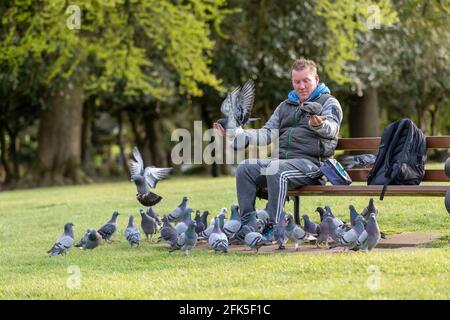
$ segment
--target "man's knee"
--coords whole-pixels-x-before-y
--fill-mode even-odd
[[[248,165],[248,164],[247,160],[242,160],[238,165],[235,171],[236,176],[240,176],[245,173],[246,169]]]

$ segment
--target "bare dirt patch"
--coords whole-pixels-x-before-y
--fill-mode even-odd
[[[419,232],[405,232],[397,234],[388,235],[386,239],[382,239],[373,250],[376,251],[421,250],[428,250],[430,249],[418,247],[436,240],[442,235],[439,233],[433,232],[429,233]],[[298,251],[295,251],[294,245],[289,242],[284,250],[279,250],[277,245],[264,246],[259,249],[259,253],[308,253],[325,254],[342,252],[342,248],[327,249],[323,247],[317,248],[314,244],[304,243],[300,245]],[[229,251],[247,253],[254,253],[254,251],[244,245],[229,245]],[[196,246],[207,250],[208,246],[207,242],[201,242]]]

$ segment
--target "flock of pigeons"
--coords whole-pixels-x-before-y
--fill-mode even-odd
[[[329,247],[342,247],[354,250],[370,250],[376,246],[381,235],[376,219],[377,211],[372,198],[367,206],[359,215],[351,204],[350,208],[350,226],[337,218],[328,206],[316,210],[320,215],[320,224],[314,224],[307,215],[303,215],[303,227],[296,224],[292,215],[288,213],[275,225],[269,224],[269,215],[264,209],[244,214],[240,214],[238,206],[232,204],[230,218],[226,219],[227,208],[223,208],[208,224],[207,219],[209,212],[196,211],[194,220],[192,217],[193,209],[187,207],[189,198],[185,196],[180,205],[162,219],[152,210],[163,198],[152,191],[159,181],[165,179],[173,168],[157,168],[153,166],[144,166],[143,158],[135,146],[128,164],[132,181],[136,184],[137,191],[136,198],[143,206],[148,207],[147,212],[140,208],[141,228],[149,242],[157,232],[161,233],[158,241],[163,241],[170,245],[170,251],[181,250],[187,255],[191,249],[195,247],[198,241],[206,240],[213,251],[227,253],[229,244],[244,244],[257,252],[261,246],[277,243],[279,249],[284,249],[287,241],[291,240],[295,245],[296,251],[302,242],[314,240],[318,247],[323,243],[328,247],[329,238],[335,241]],[[238,129],[255,119],[250,117],[255,97],[255,83],[249,79],[243,86],[239,86],[227,95],[221,106],[221,111],[226,117],[218,121],[224,129],[233,130]],[[102,241],[112,242],[111,238],[117,232],[117,219],[119,212],[115,211],[109,221],[98,230],[88,229],[82,238],[75,246],[81,249],[93,249],[100,245]],[[65,255],[74,243],[73,223],[65,224],[63,233],[48,252],[50,256]],[[131,247],[139,245],[142,240],[140,231],[134,224],[134,217],[130,216],[124,235]],[[314,110],[305,110],[314,114]]]
[[[299,244],[306,242],[315,242],[317,248],[324,244],[329,248],[341,247],[345,249],[369,251],[375,247],[382,236],[376,218],[378,211],[372,198],[362,212],[358,213],[353,205],[349,205],[350,215],[350,225],[342,221],[334,215],[329,206],[319,207],[315,210],[320,214],[320,224],[313,223],[307,215],[303,215],[303,227],[296,224],[292,214],[286,212],[281,220],[276,225],[270,225],[268,212],[264,209],[244,214],[240,214],[238,206],[232,204],[230,218],[226,218],[227,208],[222,208],[208,225],[208,211],[201,212],[197,210],[192,220],[193,209],[188,207],[189,198],[185,196],[180,204],[170,213],[162,218],[150,206],[146,212],[140,208],[141,221],[140,225],[147,241],[151,242],[153,236],[159,232],[158,242],[163,241],[169,245],[169,251],[182,250],[187,256],[190,250],[196,246],[199,241],[207,241],[212,251],[227,253],[229,246],[233,244],[244,245],[258,252],[261,246],[270,245],[276,243],[281,251],[289,239],[298,251]],[[82,238],[75,246],[81,249],[94,249],[104,241],[110,243],[117,230],[117,220],[119,213],[115,210],[110,220],[99,229],[88,229]],[[69,222],[64,227],[64,233],[58,238],[53,246],[48,252],[50,256],[63,255],[71,248],[74,242],[73,224]],[[142,240],[140,231],[134,224],[134,217],[130,215],[124,235],[131,247],[138,246]]]

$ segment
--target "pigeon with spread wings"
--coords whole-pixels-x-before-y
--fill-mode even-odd
[[[169,174],[173,168],[157,168],[153,166],[148,166],[144,168],[144,163],[141,155],[137,147],[133,147],[132,156],[128,162],[130,172],[131,176],[131,181],[135,182],[137,189],[137,200],[144,206],[150,207],[160,202],[162,198],[158,195],[150,190],[155,188],[158,181],[165,179]]]
[[[227,97],[225,99],[222,103],[221,108],[221,112],[227,117],[216,121],[225,129],[236,129],[245,125],[249,122],[256,119],[250,117],[251,111],[254,103],[255,97],[255,85],[252,79],[248,79],[242,87],[240,86],[236,87],[232,92],[227,93]]]

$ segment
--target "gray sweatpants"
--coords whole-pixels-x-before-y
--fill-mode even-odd
[[[283,210],[288,189],[295,188],[302,185],[316,185],[321,184],[319,179],[322,175],[318,166],[309,160],[305,159],[280,159],[267,158],[263,159],[248,159],[241,162],[236,169],[236,184],[238,201],[241,213],[247,213],[255,210],[256,190],[256,179],[261,175],[265,175],[267,180],[268,197],[267,210],[273,223],[277,223]]]

